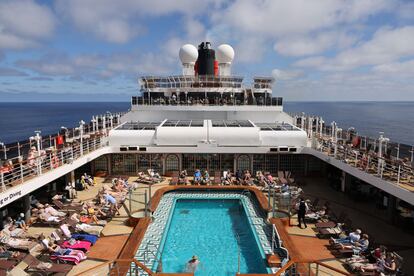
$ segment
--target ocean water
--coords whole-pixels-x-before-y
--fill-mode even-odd
[[[284,111],[293,113],[304,112],[307,114],[322,116],[325,122],[329,124],[333,121],[337,122],[342,129],[346,129],[354,126],[360,135],[367,136],[374,138],[378,138],[380,132],[384,132],[384,135],[394,142],[403,144],[414,145],[414,102],[284,102]]]
[[[200,263],[195,272],[195,276],[207,276],[236,275],[238,268],[238,253],[240,249],[240,273],[266,273],[265,263],[261,255],[245,212],[239,200],[178,200],[175,205],[172,218],[168,230],[162,253],[162,258],[163,272],[171,273],[190,272],[191,267],[186,267],[186,265],[193,255],[198,256]]]
[[[43,135],[58,133],[62,125],[68,128],[78,126],[81,119],[88,123],[91,120],[93,115],[105,114],[107,111],[114,112],[118,112],[127,111],[130,106],[130,102],[113,102],[115,103],[102,102],[92,103],[86,102],[72,103],[74,102],[62,103],[0,103],[0,142],[9,143],[25,140],[34,135],[34,130],[41,130]]]
[[[352,126],[356,128],[361,135],[376,137],[382,132],[393,141],[414,145],[414,102],[284,102],[284,110],[288,112],[303,112],[314,115],[321,115],[327,123],[335,120],[343,130]],[[76,126],[80,120],[89,121],[93,115],[103,114],[107,111],[114,112],[127,111],[130,106],[130,102],[116,102],[112,103],[104,102],[90,103],[86,102],[78,103],[0,103],[0,141],[8,143],[24,140],[33,135],[35,130],[41,130],[43,135],[56,133],[61,126],[70,127]]]

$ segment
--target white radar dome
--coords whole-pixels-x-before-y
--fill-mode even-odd
[[[194,63],[197,61],[198,55],[198,51],[196,47],[194,45],[190,44],[184,44],[180,49],[179,53],[179,57],[181,61],[183,64],[190,63]]]
[[[217,61],[220,63],[230,63],[233,61],[235,53],[233,48],[229,45],[227,44],[223,44],[219,46],[218,47],[216,53]]]

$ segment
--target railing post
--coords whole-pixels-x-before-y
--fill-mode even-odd
[[[147,191],[145,191],[144,198],[145,205],[144,206],[144,216],[147,217]]]
[[[24,179],[23,166],[21,162],[20,161],[20,173],[21,183],[25,182],[24,181]]]
[[[318,276],[319,272],[319,265],[320,264],[316,263],[316,275],[314,276]]]
[[[129,195],[129,212],[131,215],[132,211],[132,200],[131,202],[132,198],[132,193],[130,190]]]
[[[52,164],[52,154],[49,154],[49,165],[51,170],[55,169],[54,168]]]
[[[272,212],[272,216],[274,219],[275,215],[275,189],[273,189],[273,199]]]
[[[1,182],[2,191],[5,191],[6,189],[4,181],[4,176],[3,172],[0,172],[0,184]]]
[[[399,164],[398,169],[397,184],[399,184],[401,175],[401,164],[400,166]]]

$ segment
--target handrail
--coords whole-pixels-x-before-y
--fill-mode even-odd
[[[334,271],[337,273],[344,275],[352,275],[349,273],[347,273],[338,269],[327,264],[323,263],[319,261],[314,261],[315,264],[319,265]]]
[[[156,276],[157,274],[153,272],[143,264],[138,261],[135,259],[116,259],[114,260],[106,261],[106,262],[99,264],[93,267],[81,272],[77,274],[74,275],[77,276],[81,276],[86,274],[87,273],[92,272],[96,270],[111,264],[119,262],[120,263],[133,263],[140,268],[146,272],[150,276]]]
[[[331,270],[339,274],[348,276],[353,274],[342,271],[334,267],[327,264],[323,263],[319,261],[300,261],[296,262],[292,260],[291,260],[287,263],[281,268],[276,272],[275,276],[280,276],[294,265],[297,264],[308,264],[309,266],[314,263],[315,264],[317,265],[315,269],[316,269],[316,275],[318,275],[319,270],[319,266],[321,266]],[[309,270],[309,275],[311,275],[310,271]]]
[[[288,269],[293,265],[296,263],[292,260],[288,260],[290,261],[288,262],[281,268],[276,272],[275,276],[279,276],[280,275]]]

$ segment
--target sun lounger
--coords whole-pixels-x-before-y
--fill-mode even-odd
[[[84,208],[80,205],[64,205],[61,201],[57,200],[54,200],[53,203],[57,208],[63,211],[73,210],[76,211],[80,211]]]
[[[72,269],[72,265],[62,264],[44,263],[40,261],[32,255],[28,254],[24,260],[23,260],[28,266],[26,270],[30,273],[39,273],[42,275],[49,275],[58,273],[61,275],[66,275]]]
[[[326,222],[320,222],[315,224],[315,227],[319,229],[320,228],[331,228],[335,227],[337,223],[336,223],[332,221],[328,221]]]
[[[86,234],[72,234],[72,238],[76,239],[77,240],[83,241],[87,241],[91,243],[91,245],[94,245],[99,238],[98,236]]]
[[[12,269],[17,263],[16,261],[10,260],[0,260],[0,270],[8,271]]]

